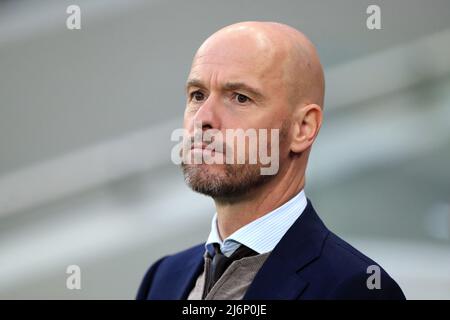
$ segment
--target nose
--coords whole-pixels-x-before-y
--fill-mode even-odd
[[[200,107],[195,114],[193,118],[193,123],[197,128],[201,127],[203,132],[209,129],[219,129],[220,125],[219,103],[218,99],[211,94],[208,97]]]

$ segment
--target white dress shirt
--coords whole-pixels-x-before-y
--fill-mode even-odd
[[[217,220],[217,213],[213,216],[210,234],[205,245],[206,249],[212,253],[213,249],[212,244],[218,243],[223,254],[228,257],[242,244],[246,246],[260,254],[266,253],[272,251],[288,230],[300,216],[303,212],[307,204],[307,200],[303,190],[286,203],[261,217],[242,227],[222,241],[218,231]]]

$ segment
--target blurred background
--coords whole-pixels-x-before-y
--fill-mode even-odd
[[[243,20],[271,20],[286,23],[305,32],[317,46],[325,69],[327,83],[324,124],[312,152],[305,190],[328,227],[378,262],[396,279],[409,299],[450,299],[450,0],[344,1],[144,1],[92,0],[58,1],[0,0],[0,299],[133,299],[146,268],[158,258],[206,240],[214,207],[211,199],[194,193],[185,186],[181,172],[170,160],[170,152],[175,143],[170,140],[172,130],[180,127],[185,103],[184,84],[194,52],[206,37],[223,26]],[[81,30],[68,30],[66,7],[75,3],[81,7]],[[81,267],[81,290],[68,290],[66,268],[73,263]],[[368,30],[366,9],[372,3],[381,7],[381,30]]]

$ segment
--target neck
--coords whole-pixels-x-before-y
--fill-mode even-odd
[[[305,182],[304,173],[299,174],[298,169],[289,168],[283,172],[279,172],[275,178],[247,194],[236,202],[231,201],[227,202],[215,200],[218,228],[221,238],[224,239],[242,227],[281,206],[292,198],[301,191],[304,187]]]

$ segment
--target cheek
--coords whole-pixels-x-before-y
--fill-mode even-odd
[[[195,114],[197,110],[197,108],[195,108],[192,106],[193,105],[187,104],[184,111],[184,117],[185,119],[190,117],[192,118]]]
[[[186,112],[185,111],[183,123],[183,128],[188,131],[190,132],[193,128],[193,126],[192,115]]]
[[[193,119],[195,116],[198,110],[198,107],[193,106],[190,104],[186,104],[186,106],[184,112],[184,123],[187,124],[188,124],[193,121]]]

